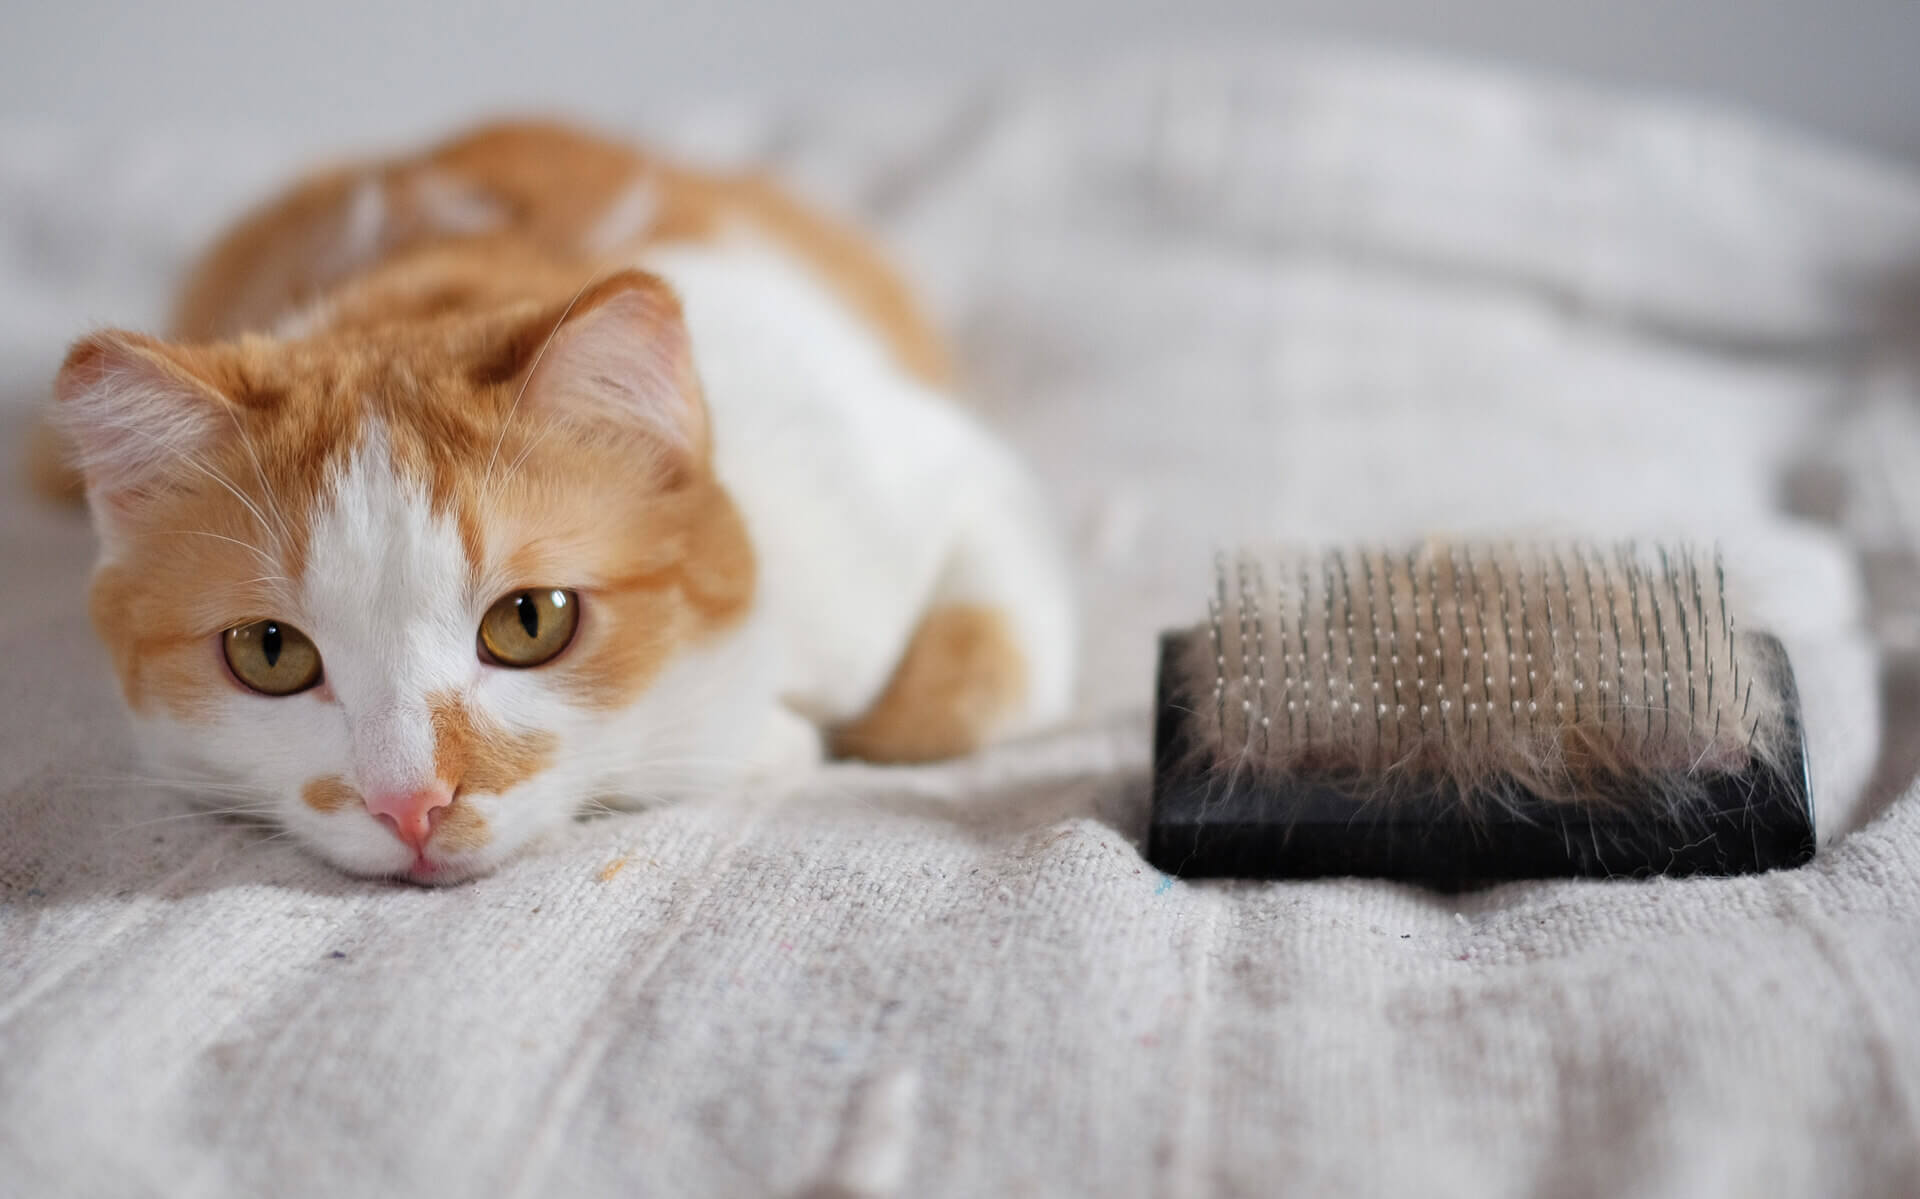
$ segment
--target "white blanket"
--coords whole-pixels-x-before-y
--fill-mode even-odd
[[[1336,1195],[1883,1195],[1920,1193],[1920,790],[1904,796],[1914,713],[1883,731],[1878,674],[1910,670],[1919,437],[1912,381],[1870,352],[1886,299],[1920,264],[1920,181],[1728,120],[1401,62],[1256,52],[1118,67],[1060,83],[712,115],[652,133],[701,154],[761,159],[885,233],[958,338],[971,392],[1050,483],[1080,560],[1087,669],[1076,727],[933,769],[832,768],[795,786],[581,823],[485,880],[439,891],[345,879],[265,830],[188,814],[180,797],[142,786],[81,598],[91,547],[83,519],[10,498],[0,516],[0,1193],[11,1195]],[[1453,897],[1380,882],[1179,883],[1141,860],[1153,634],[1199,615],[1211,549],[1244,538],[1400,538],[1435,528],[1720,537],[1757,612],[1789,641],[1811,726],[1824,850],[1805,870],[1737,880],[1532,883]],[[147,323],[192,241],[296,159],[293,147],[176,134],[97,144],[0,129],[0,354],[24,405],[85,322]]]

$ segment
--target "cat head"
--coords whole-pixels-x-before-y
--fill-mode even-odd
[[[707,783],[741,730],[728,698],[756,667],[735,645],[754,598],[754,559],[738,512],[714,476],[707,419],[677,302],[659,279],[626,271],[557,306],[368,326],[296,340],[181,346],[114,331],[88,337],[73,347],[56,384],[60,420],[78,455],[102,549],[91,592],[92,619],[111,656],[143,747],[158,768],[217,790],[225,804],[270,817],[327,860],[355,873],[447,882],[481,872],[607,792],[642,798]]]

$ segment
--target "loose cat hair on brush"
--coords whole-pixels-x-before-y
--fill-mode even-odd
[[[1162,690],[1182,735],[1160,773],[1201,786],[1216,799],[1250,787],[1268,794],[1302,788],[1347,801],[1348,814],[1403,821],[1442,800],[1447,818],[1482,826],[1558,812],[1581,819],[1652,821],[1677,832],[1698,828],[1734,794],[1769,795],[1774,780],[1805,778],[1796,703],[1777,641],[1739,627],[1720,553],[1665,546],[1433,542],[1412,548],[1218,555],[1204,622],[1167,639]]]

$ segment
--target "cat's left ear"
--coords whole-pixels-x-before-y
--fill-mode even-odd
[[[638,433],[662,448],[670,464],[682,468],[706,462],[709,454],[709,424],[678,299],[662,279],[631,269],[611,276],[584,291],[564,312],[530,370],[522,400],[529,410],[551,412]]]

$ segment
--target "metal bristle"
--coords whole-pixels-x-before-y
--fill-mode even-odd
[[[1322,666],[1326,682],[1328,713],[1329,737],[1336,738],[1336,717],[1340,708],[1339,698],[1335,688],[1333,625],[1332,609],[1333,581],[1332,565],[1328,556],[1322,555],[1320,562],[1321,573],[1322,627],[1324,646],[1322,657]]]
[[[1360,709],[1355,691],[1354,682],[1356,675],[1354,654],[1355,640],[1355,626],[1353,612],[1353,600],[1350,576],[1344,551],[1339,551],[1335,557],[1338,574],[1344,625],[1344,661],[1349,711],[1350,733],[1358,740],[1357,726]]]
[[[1309,620],[1310,584],[1304,557],[1297,568],[1298,604],[1298,620],[1295,634],[1299,651],[1294,656],[1294,672],[1301,679],[1302,689],[1301,702],[1304,744],[1311,746],[1313,739],[1313,676],[1307,665],[1307,640],[1309,633]],[[1282,649],[1283,656],[1288,650],[1283,642]]]
[[[1465,616],[1464,594],[1460,577],[1460,561],[1458,553],[1453,547],[1448,547],[1449,574],[1459,640],[1460,682],[1460,698],[1463,740],[1471,744],[1472,718],[1475,713],[1468,680],[1471,660]]]
[[[1380,569],[1387,609],[1389,666],[1391,687],[1391,711],[1394,717],[1394,753],[1397,758],[1402,750],[1402,719],[1406,710],[1401,671],[1401,652],[1398,622],[1398,606],[1395,594],[1393,564],[1390,556],[1384,552],[1380,556]]]
[[[1445,693],[1445,637],[1441,614],[1436,560],[1438,556],[1429,550],[1427,557],[1427,586],[1431,612],[1431,625],[1434,641],[1431,651],[1435,668],[1434,691],[1437,701],[1436,707],[1443,747],[1451,740],[1447,719],[1450,703]]]
[[[1371,553],[1365,550],[1360,554],[1365,581],[1372,640],[1368,675],[1371,682],[1371,704],[1374,712],[1375,734],[1374,748],[1377,765],[1384,753],[1384,731],[1383,720],[1386,710],[1385,704],[1380,700],[1379,665],[1381,648],[1377,592],[1375,587]]]
[[[1658,645],[1661,651],[1661,687],[1663,718],[1662,743],[1663,747],[1671,737],[1672,687],[1670,675],[1670,656],[1666,623],[1660,601],[1661,588],[1650,578],[1648,584],[1649,602],[1652,608]],[[1665,547],[1658,547],[1665,574]]]
[[[1415,692],[1414,696],[1420,728],[1423,740],[1428,731],[1429,706],[1427,699],[1426,649],[1420,624],[1422,606],[1415,553],[1410,550],[1404,556],[1408,582],[1410,625],[1413,640]]]
[[[1552,551],[1552,559],[1562,590],[1563,620],[1571,642],[1568,690],[1571,696],[1573,722],[1577,725],[1580,719],[1580,695],[1582,680],[1582,665],[1580,653],[1580,626],[1575,614],[1570,578],[1566,565],[1562,545],[1556,544]],[[1551,650],[1557,666],[1559,653],[1556,636],[1550,639]],[[1556,711],[1560,707],[1556,685]],[[1550,632],[1554,627],[1554,622],[1549,619]]]
[[[1618,609],[1618,588],[1607,587],[1607,604],[1609,616],[1609,630],[1615,650],[1616,665],[1615,702],[1620,714],[1620,725],[1623,735],[1627,729],[1628,715],[1627,709],[1626,656],[1625,640],[1622,634]]]
[[[1604,722],[1607,689],[1605,653],[1606,646],[1602,638],[1600,606],[1591,575],[1591,563],[1585,548],[1576,544],[1574,550],[1580,569],[1593,641],[1593,661],[1590,669],[1594,687],[1593,701],[1597,710],[1598,719]],[[1582,685],[1576,675],[1576,691]]]
[[[1652,695],[1651,660],[1641,605],[1640,576],[1637,563],[1637,550],[1631,542],[1621,549],[1621,560],[1629,595],[1629,603],[1640,654],[1641,695],[1644,718],[1642,745],[1651,738],[1652,714]]]
[[[1224,741],[1225,731],[1225,696],[1224,613],[1226,598],[1226,573],[1224,553],[1216,553],[1214,560],[1215,580],[1215,594],[1209,597],[1209,613],[1212,635],[1212,647],[1214,652],[1215,682],[1214,692],[1217,725]]]
[[[1523,657],[1520,666],[1525,684],[1525,696],[1524,701],[1529,735],[1534,734],[1537,703],[1535,691],[1536,673],[1534,643],[1531,626],[1530,609],[1529,571],[1516,559],[1516,570],[1518,577],[1520,610],[1521,614]]]
[[[1737,620],[1730,615],[1728,604],[1728,591],[1724,559],[1721,549],[1717,544],[1714,551],[1714,564],[1719,615],[1722,627],[1722,636],[1727,655],[1729,698],[1741,694],[1740,671],[1738,648]]]
[[[1253,564],[1253,579],[1257,604],[1254,613],[1254,633],[1257,676],[1257,711],[1263,755],[1270,752],[1270,731],[1271,723],[1269,710],[1265,629],[1268,591],[1265,583],[1263,567],[1256,560]]]
[[[1249,615],[1247,560],[1244,553],[1236,556],[1235,571],[1238,596],[1238,640],[1241,687],[1240,691],[1244,749],[1251,751],[1253,722],[1251,711],[1252,678],[1251,659],[1251,637],[1248,624]]]
[[[1463,551],[1473,603],[1480,646],[1479,655],[1479,675],[1481,682],[1480,706],[1483,717],[1483,746],[1491,741],[1493,716],[1491,662],[1487,644],[1488,626],[1478,570],[1470,546]]]
[[[1686,597],[1682,589],[1683,580],[1680,572],[1673,571],[1669,566],[1669,580],[1678,609],[1678,622],[1682,639],[1687,687],[1687,711],[1686,724],[1690,732],[1699,722],[1695,685],[1692,624],[1687,618]],[[1662,553],[1663,565],[1667,560],[1668,554],[1663,546]],[[1698,594],[1696,589],[1695,596],[1697,601]]]
[[[1702,580],[1699,573],[1697,556],[1690,556],[1689,561],[1696,611],[1696,624],[1702,644],[1706,688],[1705,701],[1707,710],[1714,710],[1714,697],[1715,667],[1714,658],[1707,641],[1707,630]]]
[[[1518,680],[1515,673],[1519,656],[1515,651],[1511,624],[1511,600],[1506,573],[1502,565],[1500,554],[1494,553],[1492,559],[1500,607],[1502,636],[1507,669],[1507,712],[1510,734],[1518,735],[1520,704],[1518,696]]]

